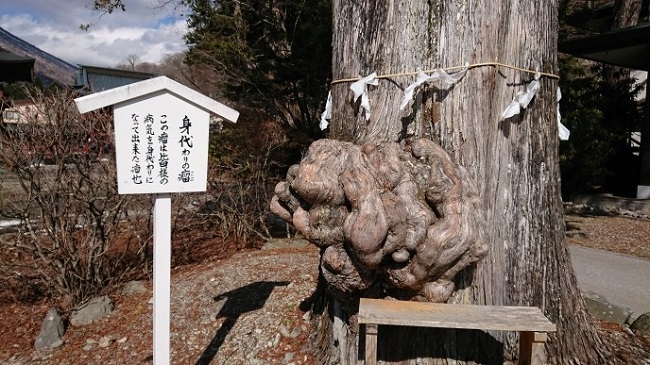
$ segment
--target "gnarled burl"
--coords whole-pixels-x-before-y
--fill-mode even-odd
[[[353,143],[324,139],[313,143],[301,163],[290,168],[285,181],[277,184],[270,210],[289,222],[312,243],[322,248],[321,269],[334,294],[344,301],[370,288],[381,288],[388,295],[404,298],[441,302],[447,301],[454,289],[453,278],[460,271],[485,256],[488,248],[482,236],[484,222],[477,192],[464,168],[456,164],[442,147],[427,139],[418,139],[401,146],[397,143],[367,144],[360,146]]]

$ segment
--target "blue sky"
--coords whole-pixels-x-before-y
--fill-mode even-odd
[[[91,9],[91,0],[0,0],[0,26],[9,32],[47,52],[70,63],[107,67],[113,67],[126,60],[129,55],[137,55],[140,62],[149,62],[158,63],[164,55],[180,52],[186,49],[183,37],[187,30],[185,19],[181,15],[182,11],[171,6],[159,7],[160,0],[124,0],[126,11],[116,11],[112,14],[101,15]],[[94,23],[88,31],[80,30],[79,25]]]

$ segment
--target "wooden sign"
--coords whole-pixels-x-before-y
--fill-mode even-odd
[[[206,191],[209,125],[210,114],[216,114],[234,123],[238,117],[238,112],[211,99],[166,77],[162,76],[155,78],[75,99],[77,106],[81,113],[113,105],[115,130],[115,141],[118,187],[119,194],[137,194],[191,192]]]
[[[207,167],[209,140],[209,119],[211,113],[235,123],[240,113],[166,77],[162,76],[75,99],[77,107],[81,113],[112,106],[114,114],[116,159],[118,190],[120,194],[155,194],[153,218],[154,263],[153,274],[154,278],[153,359],[154,365],[168,365],[170,360],[169,338],[170,330],[171,204],[171,193],[205,191],[207,183]]]

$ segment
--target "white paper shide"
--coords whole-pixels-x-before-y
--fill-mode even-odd
[[[429,83],[438,82],[441,88],[449,88],[462,80],[471,66],[467,65],[454,73],[448,73],[443,69],[439,69],[425,72],[418,70],[416,75],[416,80],[405,88],[402,100],[399,107],[400,112],[404,110],[414,99],[419,87],[424,84]],[[503,111],[501,115],[501,120],[511,118],[521,113],[524,109],[528,108],[535,95],[540,91],[541,87],[540,79],[542,75],[538,72],[535,72],[533,80],[528,83],[525,89],[518,92],[514,97],[512,101]],[[350,85],[350,89],[353,93],[355,102],[360,101],[360,106],[367,122],[370,119],[371,113],[370,99],[368,95],[368,85],[378,86],[378,78],[384,78],[388,76],[378,76],[375,71],[369,75],[359,79]],[[332,96],[330,90],[326,104],[325,109],[321,115],[320,123],[319,125],[321,130],[326,130],[332,117]],[[569,140],[570,131],[560,122],[559,100],[562,96],[558,87],[557,94],[557,126],[560,140]]]
[[[418,87],[425,83],[429,83],[435,81],[441,81],[444,87],[451,87],[464,77],[467,71],[467,67],[455,73],[449,74],[441,69],[434,71],[430,76],[419,70],[417,74],[416,81],[409,85],[405,90],[402,102],[400,106],[400,110],[404,110],[410,101],[413,100],[414,94]]]
[[[361,97],[361,102],[360,106],[364,111],[366,121],[370,119],[371,113],[370,100],[368,94],[368,85],[378,86],[377,75],[375,71],[369,75],[351,84],[350,88],[354,94],[354,100],[356,101]]]

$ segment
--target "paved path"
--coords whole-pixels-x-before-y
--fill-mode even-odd
[[[631,309],[634,317],[650,311],[650,261],[625,255],[616,254],[605,251],[571,245],[570,250],[573,264],[581,290],[594,292],[606,298],[610,303]]]

